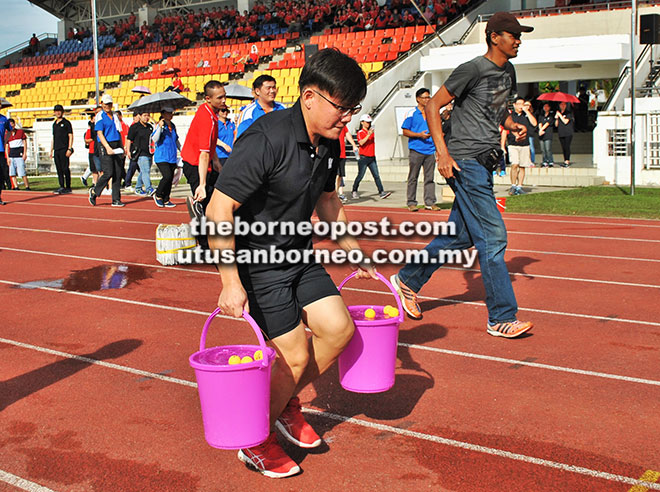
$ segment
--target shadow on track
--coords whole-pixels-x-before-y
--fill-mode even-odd
[[[82,359],[62,359],[0,383],[0,412],[12,404],[64,379],[71,376],[93,364],[94,363]],[[143,341],[135,339],[125,339],[108,344],[89,354],[80,354],[79,357],[96,360],[114,359],[130,353],[142,345]]]

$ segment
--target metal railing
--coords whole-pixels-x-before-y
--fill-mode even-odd
[[[28,47],[30,40],[26,40],[28,41],[23,42],[4,51],[0,52],[0,59],[15,53],[23,49]],[[57,33],[43,33],[39,35],[38,34],[37,38],[40,42],[45,39],[50,38],[57,38]]]
[[[626,65],[622,70],[620,75],[612,89],[608,98],[603,108],[606,110],[610,110],[610,106],[612,105],[614,100],[618,97],[621,86],[625,83],[630,74],[630,65]],[[645,45],[644,49],[641,52],[638,56],[636,60],[636,66],[639,67],[643,59],[647,54],[650,51],[651,45]]]

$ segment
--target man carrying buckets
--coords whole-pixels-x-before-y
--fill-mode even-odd
[[[231,154],[222,169],[206,213],[208,221],[233,223],[234,215],[248,223],[309,222],[314,209],[322,222],[347,221],[344,209],[335,191],[335,181],[340,155],[339,136],[342,130],[361,109],[360,102],[366,94],[366,82],[364,74],[355,60],[334,49],[323,49],[313,56],[304,67],[299,80],[300,98],[292,108],[264,115],[238,138]],[[312,448],[321,445],[321,439],[304,419],[297,396],[300,390],[329,368],[349,342],[354,332],[354,324],[334,283],[321,265],[316,263],[286,262],[253,264],[220,264],[219,269],[223,287],[217,304],[225,314],[240,317],[244,309],[250,313],[279,355],[272,371],[270,414],[272,427],[279,429],[286,439],[301,447]],[[277,250],[285,252],[309,250],[313,248],[311,235],[257,235],[250,232],[244,235],[212,236],[208,240],[212,250]],[[263,444],[239,451],[238,458],[268,477],[279,478],[296,474],[301,470],[278,444],[275,433],[271,433]],[[354,237],[344,236],[337,242],[346,251],[360,248]],[[358,268],[357,278],[376,278],[374,267]],[[313,333],[308,341],[305,325]]]

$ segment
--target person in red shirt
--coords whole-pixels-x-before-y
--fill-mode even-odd
[[[226,93],[223,85],[218,80],[211,80],[204,85],[205,103],[198,108],[189,128],[186,138],[181,151],[181,157],[183,161],[183,172],[187,179],[193,196],[186,199],[190,216],[198,219],[202,216],[211,197],[221,166],[215,150],[218,132],[218,112],[222,109],[226,109]],[[208,248],[208,243],[206,235],[197,237],[201,247]]]
[[[342,202],[346,202],[347,199],[343,192],[345,172],[346,152],[346,139],[350,142],[354,152],[357,152],[357,146],[352,136],[348,130],[348,124],[342,130],[339,136],[340,150],[340,159],[338,163],[336,186],[339,198]]]
[[[353,184],[352,193],[352,199],[360,199],[358,192],[359,185],[365,174],[367,168],[369,168],[378,190],[379,195],[381,199],[389,197],[391,193],[384,190],[379,174],[375,154],[375,132],[372,126],[372,119],[369,114],[364,114],[360,119],[360,123],[361,127],[357,134],[357,138],[359,147],[358,174]]]

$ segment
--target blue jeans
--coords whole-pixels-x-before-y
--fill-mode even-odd
[[[553,164],[552,144],[552,140],[541,140],[541,146],[543,154],[543,163],[549,164]]]
[[[517,304],[504,257],[507,241],[506,229],[494,197],[492,174],[475,160],[456,160],[461,172],[454,171],[455,177],[447,180],[456,197],[448,220],[456,225],[456,236],[438,235],[425,248],[431,258],[438,258],[439,250],[463,250],[475,246],[477,250],[486,294],[486,303],[490,323],[508,322],[516,320]],[[407,264],[398,273],[400,280],[417,293],[442,263],[429,264]]]
[[[533,165],[535,162],[535,155],[534,139],[531,137],[529,137],[530,154],[530,158]]]
[[[144,184],[145,191],[151,188],[150,174],[150,170],[152,161],[150,156],[140,156],[137,160],[139,170],[139,174],[136,183],[136,189],[140,189]]]
[[[369,168],[376,185],[379,193],[383,193],[384,189],[380,178],[376,160],[375,157],[360,156],[358,163],[358,174],[353,184],[352,192],[357,192],[361,181],[366,173],[366,169]]]

